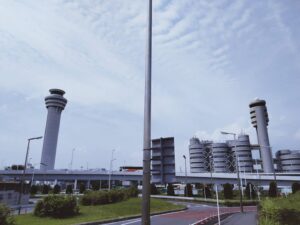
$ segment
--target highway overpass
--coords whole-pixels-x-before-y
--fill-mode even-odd
[[[100,170],[50,170],[45,172],[38,170],[27,170],[25,176],[25,180],[31,181],[33,179],[36,181],[68,181],[66,182],[75,181],[82,181],[105,180],[109,180],[109,172]],[[300,173],[276,173],[274,177],[273,173],[269,174],[265,173],[240,173],[241,179],[242,179],[257,185],[269,185],[270,181],[276,180],[279,186],[290,186],[294,182],[300,182]],[[215,183],[220,184],[229,183],[236,184],[237,179],[237,175],[234,173],[188,173],[186,177],[183,173],[176,173],[176,181],[179,183]],[[142,182],[142,172],[126,172],[114,171],[111,175],[111,180],[128,181],[135,181]],[[0,180],[19,180],[22,175],[23,171],[9,170],[0,170]]]

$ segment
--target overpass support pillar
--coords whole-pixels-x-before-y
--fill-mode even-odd
[[[77,179],[75,179],[74,182],[74,191],[77,190]]]
[[[88,180],[87,183],[87,189],[90,189],[90,180]]]

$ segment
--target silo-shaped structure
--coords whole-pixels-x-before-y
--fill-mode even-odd
[[[208,170],[207,166],[208,164],[208,160],[205,147],[200,141],[198,138],[194,137],[190,139],[189,151],[190,161],[190,172],[192,173],[196,173],[207,172]]]
[[[228,159],[229,153],[229,148],[227,144],[225,143],[213,143],[212,146],[213,167],[213,172],[216,172],[225,173],[229,171],[229,163]]]
[[[244,135],[239,135],[237,140],[236,141],[231,141],[229,144],[231,148],[231,150],[233,170],[234,171],[236,172],[236,157],[239,161],[239,171],[242,172],[249,173],[253,171],[253,162],[250,144],[249,136],[242,134]]]
[[[300,151],[292,151],[287,149],[285,150],[280,150],[276,152],[276,156],[278,164],[277,165],[279,171],[282,172],[300,172]]]

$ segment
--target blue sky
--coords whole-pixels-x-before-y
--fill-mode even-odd
[[[111,149],[116,149],[116,160],[114,166],[142,164],[143,109],[146,26],[146,0],[96,0],[82,1],[44,0],[36,1],[0,0],[0,9],[0,167],[14,163],[23,163],[27,137],[44,134],[47,111],[44,104],[44,97],[52,87],[66,90],[66,97],[69,101],[62,117],[56,161],[56,168],[68,168],[71,160],[71,151],[75,147],[74,168],[87,167],[109,168]],[[274,0],[264,1],[154,0],[153,25],[153,137],[175,136],[177,172],[184,164],[181,154],[188,154],[188,142],[190,137],[197,136],[202,139],[210,139],[223,142],[226,138],[219,135],[220,130],[239,132],[243,131],[251,135],[251,143],[257,143],[254,129],[250,123],[248,103],[258,97],[266,100],[270,118],[269,129],[270,140],[274,150],[285,148],[300,149],[300,94],[299,90],[300,80],[299,48],[300,28],[300,2],[294,0],[278,1]],[[33,163],[39,163],[41,154],[42,141],[32,143],[30,156]]]

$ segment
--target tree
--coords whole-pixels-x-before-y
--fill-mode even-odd
[[[48,194],[50,189],[50,186],[45,184],[42,186],[42,194]]]
[[[298,191],[300,190],[300,183],[296,182],[295,181],[292,185],[292,193],[294,194]]]
[[[207,198],[212,198],[212,195],[211,190],[209,186],[205,186],[203,190],[204,190]]]
[[[277,183],[275,181],[271,181],[273,182],[270,182],[268,195],[270,196],[268,197],[277,197]]]
[[[33,195],[37,194],[38,188],[36,185],[31,185],[30,190],[30,194]]]
[[[81,194],[85,192],[86,188],[84,183],[80,183],[79,188],[79,193],[81,193]]]
[[[233,197],[233,185],[229,184],[230,183],[226,183],[223,185],[224,191],[224,198],[227,199],[232,199]]]
[[[72,194],[73,193],[73,189],[72,185],[68,184],[70,185],[67,185],[66,190],[66,194]]]
[[[100,182],[98,181],[91,181],[92,190],[96,191],[100,189]]]
[[[61,188],[57,183],[54,187],[53,192],[55,194],[59,194],[61,190]]]
[[[192,197],[193,196],[192,185],[190,184],[186,184],[185,190],[184,191],[184,195],[188,197]]]
[[[256,197],[256,191],[254,189],[254,185],[250,183],[247,183],[245,191],[245,194],[249,200],[250,199],[252,198],[252,199]]]
[[[159,194],[159,192],[155,184],[151,184],[151,195],[155,195]]]
[[[167,185],[167,195],[174,196],[175,194],[173,185],[170,183]]]

